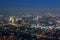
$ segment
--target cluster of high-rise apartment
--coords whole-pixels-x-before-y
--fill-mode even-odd
[[[60,29],[56,29],[60,27],[60,17],[58,16],[49,16],[51,15],[46,16],[34,15],[28,15],[14,16],[9,16],[1,15],[0,18],[0,40],[12,40],[10,39],[15,40],[56,40],[54,39],[59,40],[60,40]]]
[[[60,26],[60,17],[58,16],[49,16],[51,15],[45,16],[37,15],[33,16],[35,15],[26,15],[14,16],[10,16],[0,15],[0,25],[13,25],[17,26],[24,25],[29,25],[33,27],[37,27],[46,26]]]

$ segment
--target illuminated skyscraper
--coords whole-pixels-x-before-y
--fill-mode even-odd
[[[14,23],[14,16],[10,16],[9,22],[12,23]]]

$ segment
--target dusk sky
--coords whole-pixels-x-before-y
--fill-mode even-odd
[[[60,0],[0,0],[0,15],[14,15],[27,14],[48,14],[46,13],[51,12],[53,14],[59,15],[60,13]]]

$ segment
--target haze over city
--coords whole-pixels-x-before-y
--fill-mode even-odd
[[[59,15],[60,13],[60,0],[0,0],[0,15],[15,15],[28,14],[34,14],[47,15],[48,11],[49,12],[54,15]]]
[[[60,0],[0,0],[0,40],[60,40]]]

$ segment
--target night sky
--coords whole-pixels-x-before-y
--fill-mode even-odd
[[[60,0],[0,0],[0,15],[15,15],[28,14],[37,14],[44,15],[45,13],[45,15],[49,12],[54,15],[59,15],[60,13]]]

